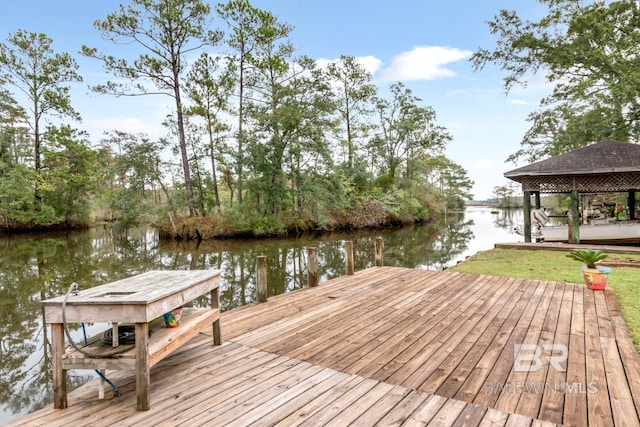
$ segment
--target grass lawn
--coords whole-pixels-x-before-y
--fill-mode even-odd
[[[565,252],[540,250],[508,249],[494,249],[474,255],[450,270],[468,273],[557,281],[584,283],[580,269],[580,263],[567,257]],[[634,267],[613,267],[608,279],[608,286],[614,289],[620,305],[626,325],[637,351],[640,353],[640,268]],[[640,260],[640,255],[616,254],[610,254],[605,262],[619,262],[631,260]]]

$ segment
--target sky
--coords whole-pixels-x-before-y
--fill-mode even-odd
[[[539,108],[539,101],[551,90],[542,77],[533,80],[526,90],[517,88],[506,95],[503,86],[504,73],[492,65],[475,72],[468,58],[480,48],[492,49],[496,42],[486,23],[502,9],[514,9],[524,18],[539,19],[545,12],[535,0],[270,0],[252,0],[252,5],[269,11],[294,28],[290,37],[299,54],[307,55],[325,64],[345,54],[361,58],[383,95],[391,84],[401,80],[425,105],[435,109],[437,124],[446,128],[453,138],[444,152],[450,159],[465,168],[474,184],[472,192],[476,201],[492,197],[494,187],[509,184],[503,173],[524,164],[505,163],[506,158],[518,150],[523,136],[529,127],[526,117]],[[114,129],[157,138],[167,134],[161,123],[172,110],[172,99],[164,96],[126,97],[120,98],[92,93],[86,85],[103,83],[110,77],[103,70],[99,61],[83,57],[78,52],[83,44],[117,56],[130,55],[132,47],[105,42],[92,24],[97,19],[103,19],[126,1],[108,0],[46,0],[4,1],[0,16],[0,41],[18,29],[44,33],[53,39],[54,52],[67,52],[75,57],[85,82],[71,87],[71,103],[84,119],[75,126],[88,132],[93,142]],[[224,23],[214,19],[214,24],[224,30]]]

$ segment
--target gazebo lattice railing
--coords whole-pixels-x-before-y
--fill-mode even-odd
[[[587,192],[591,193],[606,192],[625,192],[631,189],[640,189],[640,173],[616,173],[618,174],[596,175],[573,175],[533,176],[519,177],[524,192],[555,193],[569,193],[574,190],[583,193]]]

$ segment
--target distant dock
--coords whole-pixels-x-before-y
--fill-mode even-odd
[[[569,252],[578,249],[585,249],[589,248],[601,250],[611,254],[640,254],[640,246],[600,245],[578,244],[573,244],[553,242],[525,243],[527,242],[509,242],[507,243],[496,243],[493,247],[503,249],[517,249],[540,250],[563,251]]]

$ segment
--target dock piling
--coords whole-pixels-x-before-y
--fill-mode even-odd
[[[262,255],[257,257],[256,267],[257,275],[256,273],[257,287],[257,298],[258,302],[267,302],[267,260],[266,256]]]
[[[314,287],[318,285],[318,272],[317,255],[317,251],[315,247],[308,247],[308,283],[310,287]]]
[[[384,247],[383,239],[382,237],[378,237],[376,238],[375,249],[375,265],[379,267],[383,267],[383,245]]]
[[[345,243],[346,259],[346,275],[353,275],[354,273],[354,256],[353,241],[346,241]]]

